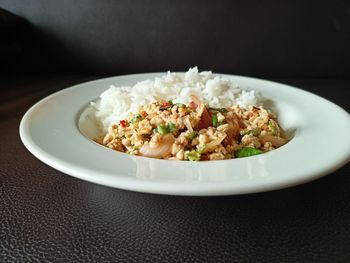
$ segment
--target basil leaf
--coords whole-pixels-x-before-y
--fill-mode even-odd
[[[256,148],[252,147],[244,147],[240,149],[235,152],[235,157],[240,158],[252,156],[256,155],[261,154],[264,152]]]
[[[173,132],[176,131],[176,125],[174,123],[170,122],[168,124],[168,128],[169,132]]]

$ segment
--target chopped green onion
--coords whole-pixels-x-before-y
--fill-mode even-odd
[[[169,100],[168,103],[172,106],[173,105],[173,101],[171,100]]]
[[[168,134],[169,132],[169,127],[166,125],[158,125],[156,129],[156,131],[162,135]]]
[[[198,136],[198,132],[194,131],[190,132],[190,133],[187,138],[190,140],[192,140]]]
[[[242,136],[250,134],[252,134],[253,131],[248,129],[244,129],[240,131],[240,135]]]
[[[244,147],[239,150],[238,149],[235,153],[235,156],[238,158],[247,157],[257,155],[262,153],[264,152],[256,148],[252,147]]]
[[[277,128],[275,124],[272,120],[269,120],[268,122],[268,126],[272,133],[272,135],[276,136],[278,132],[277,133]]]
[[[199,148],[200,149],[190,151],[187,155],[187,158],[191,161],[200,161],[201,157],[201,156],[203,153],[206,146],[205,144],[203,145]]]
[[[199,153],[195,150],[192,151],[187,154],[188,159],[191,161],[200,161],[201,155],[200,153]]]
[[[205,143],[204,145],[203,145],[197,150],[201,155],[203,153],[206,147]]]
[[[258,129],[244,129],[240,131],[240,135],[242,136],[252,134],[254,136],[258,136],[260,133],[260,129],[256,128]]]
[[[168,133],[176,131],[176,125],[174,123],[170,122],[166,125],[158,125],[156,129],[156,131],[162,135],[168,134]]]
[[[131,148],[135,151],[141,149],[139,147],[135,146],[134,146]]]
[[[210,107],[209,110],[217,111],[218,112],[222,113],[226,113],[229,111],[225,108],[214,108]]]
[[[168,128],[169,132],[173,132],[176,131],[176,125],[174,123],[170,122],[168,124]]]
[[[218,119],[216,114],[212,115],[212,123],[214,127],[217,127],[218,125]]]
[[[136,123],[141,117],[141,115],[137,113],[138,114],[133,115],[135,116],[129,121],[132,123]]]

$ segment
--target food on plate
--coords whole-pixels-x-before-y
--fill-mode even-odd
[[[103,93],[99,101],[92,104],[96,109],[96,119],[103,130],[103,136],[96,138],[97,142],[114,150],[135,155],[161,159],[194,161],[215,160],[220,160],[252,156],[273,150],[287,143],[286,136],[275,115],[262,106],[263,99],[253,90],[243,90],[234,85],[229,79],[214,75],[210,72],[199,72],[196,66],[185,73],[170,73],[152,80],[147,80],[139,83],[132,87],[111,88]]]

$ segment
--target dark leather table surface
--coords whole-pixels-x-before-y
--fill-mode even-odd
[[[350,164],[332,174],[311,183],[277,191],[247,195],[214,197],[187,197],[167,196],[139,193],[110,188],[79,180],[57,171],[41,162],[31,155],[21,143],[18,132],[19,123],[23,114],[33,103],[55,91],[77,83],[97,78],[93,76],[5,76],[0,78],[0,139],[0,262],[350,262]],[[285,79],[280,81],[314,92],[336,103],[350,112],[349,80],[297,80]],[[350,142],[344,142],[344,147],[349,147]],[[334,126],[334,136],[339,132]],[[332,140],[331,136],[325,140]]]

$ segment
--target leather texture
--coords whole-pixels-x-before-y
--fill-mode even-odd
[[[272,0],[268,1],[208,0],[174,1],[152,0],[101,0],[97,1],[91,0],[27,0],[24,5],[23,0],[0,0],[0,6],[26,19],[32,26],[33,35],[27,39],[26,45],[31,51],[34,65],[25,67],[25,73],[29,70],[39,72],[90,72],[94,74],[115,74],[172,70],[183,71],[197,64],[202,70],[265,77],[291,77],[348,78],[350,74],[350,29],[349,0],[295,1],[284,1]]]
[[[345,166],[334,173],[311,183],[283,190],[249,195],[214,197],[184,197],[153,195],[119,190],[82,181],[59,172],[39,161],[26,150],[19,139],[18,128],[21,117],[32,104],[52,92],[80,82],[96,78],[96,76],[17,76],[2,78],[0,86],[7,88],[0,95],[0,192],[0,262],[199,262],[263,262],[350,262],[350,164]],[[350,81],[300,80],[281,80],[322,95],[350,111],[349,95],[347,91]],[[348,147],[349,142],[344,142],[344,147]]]

